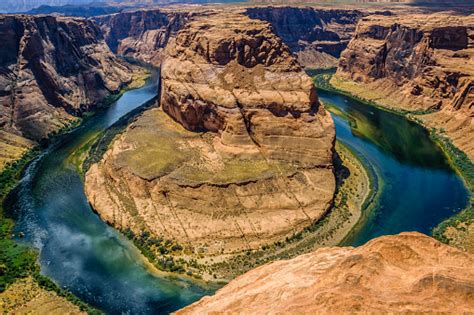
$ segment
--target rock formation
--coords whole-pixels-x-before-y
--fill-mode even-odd
[[[83,111],[90,109],[105,97],[120,90],[126,84],[132,80],[132,68],[115,57],[104,42],[100,31],[95,24],[87,20],[46,16],[37,17],[18,15],[6,15],[0,17],[0,36],[3,42],[0,48],[0,127],[1,131],[0,144],[4,149],[1,154],[2,159],[11,157],[10,152],[21,147],[21,143],[32,142],[21,138],[31,139],[35,141],[46,138],[50,133],[59,130]]]
[[[167,12],[160,10],[137,10],[139,11],[127,12],[93,18],[100,25],[107,43],[113,52],[129,57],[159,66],[162,57],[162,53],[170,38],[180,29],[181,29],[190,17],[190,13],[186,12]]]
[[[197,18],[187,24],[167,46],[161,70],[161,109],[151,109],[138,118],[113,144],[100,163],[93,165],[87,173],[85,184],[87,197],[103,219],[120,229],[130,229],[136,234],[145,232],[155,236],[173,240],[197,253],[212,255],[233,253],[256,248],[291,235],[320,218],[330,206],[335,188],[332,161],[335,132],[331,117],[319,103],[313,84],[287,48],[271,30],[269,23],[250,19],[242,14],[221,13]]]
[[[254,19],[260,19],[271,23],[276,34],[288,45],[292,52],[297,54],[299,63],[304,66],[310,68],[331,68],[337,66],[337,61],[341,53],[346,47],[354,33],[357,22],[364,14],[360,11],[354,10],[347,10],[325,9],[306,7],[256,7],[246,9],[246,15]]]
[[[379,237],[358,248],[345,247],[323,248],[311,253],[299,256],[294,259],[274,262],[250,271],[232,281],[211,297],[205,297],[199,301],[175,313],[178,314],[305,314],[388,313],[470,313],[474,307],[474,254],[463,252],[438,242],[427,236],[417,233],[403,233],[398,235]]]
[[[390,17],[370,16],[362,19],[358,25],[356,35],[341,56],[336,78],[332,82],[337,86],[391,108],[413,111],[436,111],[432,114],[419,116],[428,126],[443,129],[447,136],[453,140],[454,144],[473,157],[474,152],[473,129],[474,103],[474,15],[464,17],[440,14],[432,15],[406,15]]]

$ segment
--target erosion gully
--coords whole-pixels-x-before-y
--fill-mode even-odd
[[[9,209],[16,217],[16,235],[23,231],[24,237],[17,242],[27,243],[38,249],[41,272],[88,303],[108,313],[154,314],[171,312],[191,303],[204,295],[212,293],[216,288],[185,277],[172,276],[155,271],[130,241],[105,223],[93,212],[85,196],[82,179],[72,157],[87,144],[129,112],[142,106],[157,95],[158,78],[156,74],[141,88],[129,91],[107,109],[86,120],[81,127],[64,135],[28,167],[22,180],[9,199]],[[461,180],[450,167],[443,153],[430,139],[426,130],[400,116],[368,106],[336,93],[319,91],[320,99],[331,107],[336,125],[337,138],[367,162],[375,175],[378,185],[376,197],[358,225],[343,243],[347,245],[360,245],[377,236],[405,231],[418,231],[428,234],[433,227],[465,206],[469,195]]]

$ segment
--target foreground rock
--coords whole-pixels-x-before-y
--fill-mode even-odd
[[[472,159],[474,155],[474,35],[474,15],[463,17],[440,14],[431,15],[404,15],[392,17],[372,16],[363,18],[358,25],[356,35],[347,48],[342,54],[336,77],[332,82],[336,86],[391,108],[412,111],[434,111],[435,113],[418,117],[428,126],[446,133],[455,145],[467,153]]]
[[[332,158],[335,133],[331,117],[319,103],[311,80],[304,72],[285,45],[272,33],[268,23],[250,19],[241,14],[214,14],[188,23],[168,46],[161,70],[161,109],[153,109],[145,113],[118,138],[100,163],[92,166],[86,176],[86,192],[91,203],[103,219],[121,230],[129,229],[135,234],[176,241],[177,255],[183,246],[186,253],[211,255],[230,254],[257,248],[292,235],[322,217],[329,207],[333,198],[335,183],[332,167]]]
[[[68,125],[82,112],[92,109],[100,101],[112,93],[117,93],[132,80],[132,68],[115,57],[106,45],[98,28],[92,22],[80,19],[67,18],[22,16],[18,15],[0,16],[0,36],[3,42],[0,48],[0,144],[2,150],[0,154],[0,165],[11,159],[18,158],[24,150],[40,140]]]
[[[438,242],[427,236],[417,233],[403,233],[399,235],[379,237],[358,248],[346,247],[323,248],[290,260],[275,262],[255,269],[237,278],[218,291],[214,296],[205,298],[177,312],[176,314],[232,314],[236,313],[261,314],[373,313],[464,313],[472,311],[474,307],[474,255],[453,248]]]

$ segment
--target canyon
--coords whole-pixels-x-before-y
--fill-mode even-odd
[[[108,138],[90,138],[72,147],[81,152],[95,142],[88,153],[96,159],[84,175],[72,185],[71,174],[56,173],[54,182],[64,181],[82,194],[73,198],[43,199],[56,207],[75,208],[80,197],[88,207],[79,208],[93,215],[91,207],[103,221],[127,235],[157,268],[203,279],[231,281],[213,296],[202,299],[177,313],[306,313],[329,312],[469,312],[473,307],[474,282],[472,245],[474,226],[468,217],[442,233],[449,243],[463,233],[461,250],[445,245],[423,234],[411,233],[378,237],[359,247],[306,247],[305,254],[257,256],[284,247],[298,247],[293,242],[316,226],[322,226],[341,198],[338,177],[351,175],[349,179],[367,198],[372,179],[359,162],[352,160],[354,175],[340,165],[341,151],[336,151],[335,123],[306,70],[338,67],[330,82],[335,88],[411,118],[464,151],[471,160],[474,153],[473,129],[474,105],[474,16],[445,13],[426,14],[419,10],[354,7],[330,8],[299,6],[228,6],[172,6],[164,8],[129,11],[83,19],[64,17],[13,15],[0,15],[0,37],[7,42],[0,49],[0,163],[5,164],[74,123],[86,113],[111,102],[144,71],[119,57],[159,67],[159,88],[132,96],[154,105],[131,118],[122,130],[110,122],[105,128],[120,130]],[[11,289],[22,291],[22,286],[32,286],[35,296],[19,302],[31,311],[45,299],[61,312],[66,308],[79,313],[77,306],[66,303],[54,294],[44,293],[30,278],[12,284]],[[349,132],[362,134],[365,141],[372,141],[372,121],[341,111],[348,118]],[[112,242],[111,231],[94,227],[109,242],[98,251],[123,251],[132,278],[135,274],[127,249]],[[147,279],[146,286],[139,282],[130,284],[130,293],[147,291],[156,280]],[[400,143],[384,144],[388,139],[381,131],[377,140],[390,151]],[[347,166],[355,156],[346,147],[343,159]],[[96,269],[122,266],[106,265],[99,254]],[[445,173],[444,159],[432,167]],[[366,199],[348,200],[361,208]],[[229,272],[237,261],[246,267]],[[363,215],[359,212],[348,219],[356,222]],[[63,148],[69,166],[72,153]],[[89,242],[77,240],[77,248]],[[413,171],[421,162],[413,160]],[[170,302],[171,308],[184,302]],[[185,297],[186,304],[197,299]],[[188,283],[172,289],[188,288]]]
[[[45,16],[40,17],[5,15],[0,17],[0,36],[4,42],[0,49],[0,128],[1,166],[20,157],[24,152],[44,139],[73,123],[82,113],[93,109],[110,94],[117,94],[132,81],[135,68],[116,57],[107,46],[98,27],[88,20]]]
[[[136,236],[145,233],[154,238],[173,240],[192,257],[202,254],[207,256],[228,255],[256,249],[292,235],[321,218],[330,207],[335,189],[332,161],[335,132],[331,117],[319,102],[312,82],[289,50],[272,31],[268,23],[250,19],[243,14],[218,12],[198,17],[187,23],[167,45],[161,67],[160,109],[149,110],[129,126],[110,147],[101,162],[92,166],[86,174],[85,189],[91,204],[103,219],[121,230],[130,229]]]

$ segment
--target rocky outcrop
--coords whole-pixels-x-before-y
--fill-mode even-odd
[[[192,13],[175,11],[173,12],[167,12],[159,10],[137,10],[139,11],[127,12],[93,18],[101,27],[108,45],[115,53],[129,57],[159,66],[162,57],[162,53],[170,38],[172,36],[183,27],[190,17]]]
[[[427,236],[417,233],[403,233],[398,235],[379,237],[358,248],[346,247],[322,248],[312,253],[302,255],[290,260],[279,261],[254,269],[232,281],[211,297],[205,297],[199,301],[175,313],[178,314],[234,314],[238,313],[259,314],[384,313],[469,313],[474,307],[474,255],[453,248],[438,242]]]
[[[18,136],[36,141],[46,138],[50,133],[57,131],[66,125],[83,111],[90,109],[105,97],[118,91],[132,80],[132,68],[115,57],[104,42],[100,31],[93,22],[80,19],[50,17],[46,16],[37,17],[18,15],[0,16],[0,37],[3,41],[0,50],[0,127],[2,131],[2,146],[11,146],[18,142],[14,138]]]
[[[288,45],[292,52],[296,53],[298,57],[298,61],[304,66],[310,68],[329,68],[337,66],[337,60],[342,52],[346,47],[354,33],[357,22],[364,14],[361,11],[353,10],[320,9],[308,7],[256,7],[246,9],[246,15],[254,19],[260,19],[271,23],[277,35]]]
[[[474,103],[474,15],[463,17],[439,14],[432,15],[406,15],[391,17],[372,16],[362,19],[358,25],[356,35],[346,50],[342,53],[336,77],[333,82],[336,86],[349,90],[365,98],[371,99],[384,106],[410,111],[435,111],[434,114],[419,116],[428,126],[444,130],[454,143],[472,157],[474,153],[473,129]],[[355,85],[345,84],[344,80],[357,83]]]
[[[172,239],[197,254],[213,255],[230,254],[257,248],[284,238],[302,229],[322,217],[331,204],[335,187],[332,165],[332,158],[335,133],[331,117],[319,103],[313,84],[287,48],[271,30],[269,23],[250,19],[242,14],[222,13],[199,18],[187,24],[167,46],[161,69],[161,109],[152,109],[142,115],[115,141],[100,163],[93,165],[87,173],[85,182],[86,192],[91,203],[103,219],[122,230],[130,229],[136,234],[144,232],[165,239]]]

